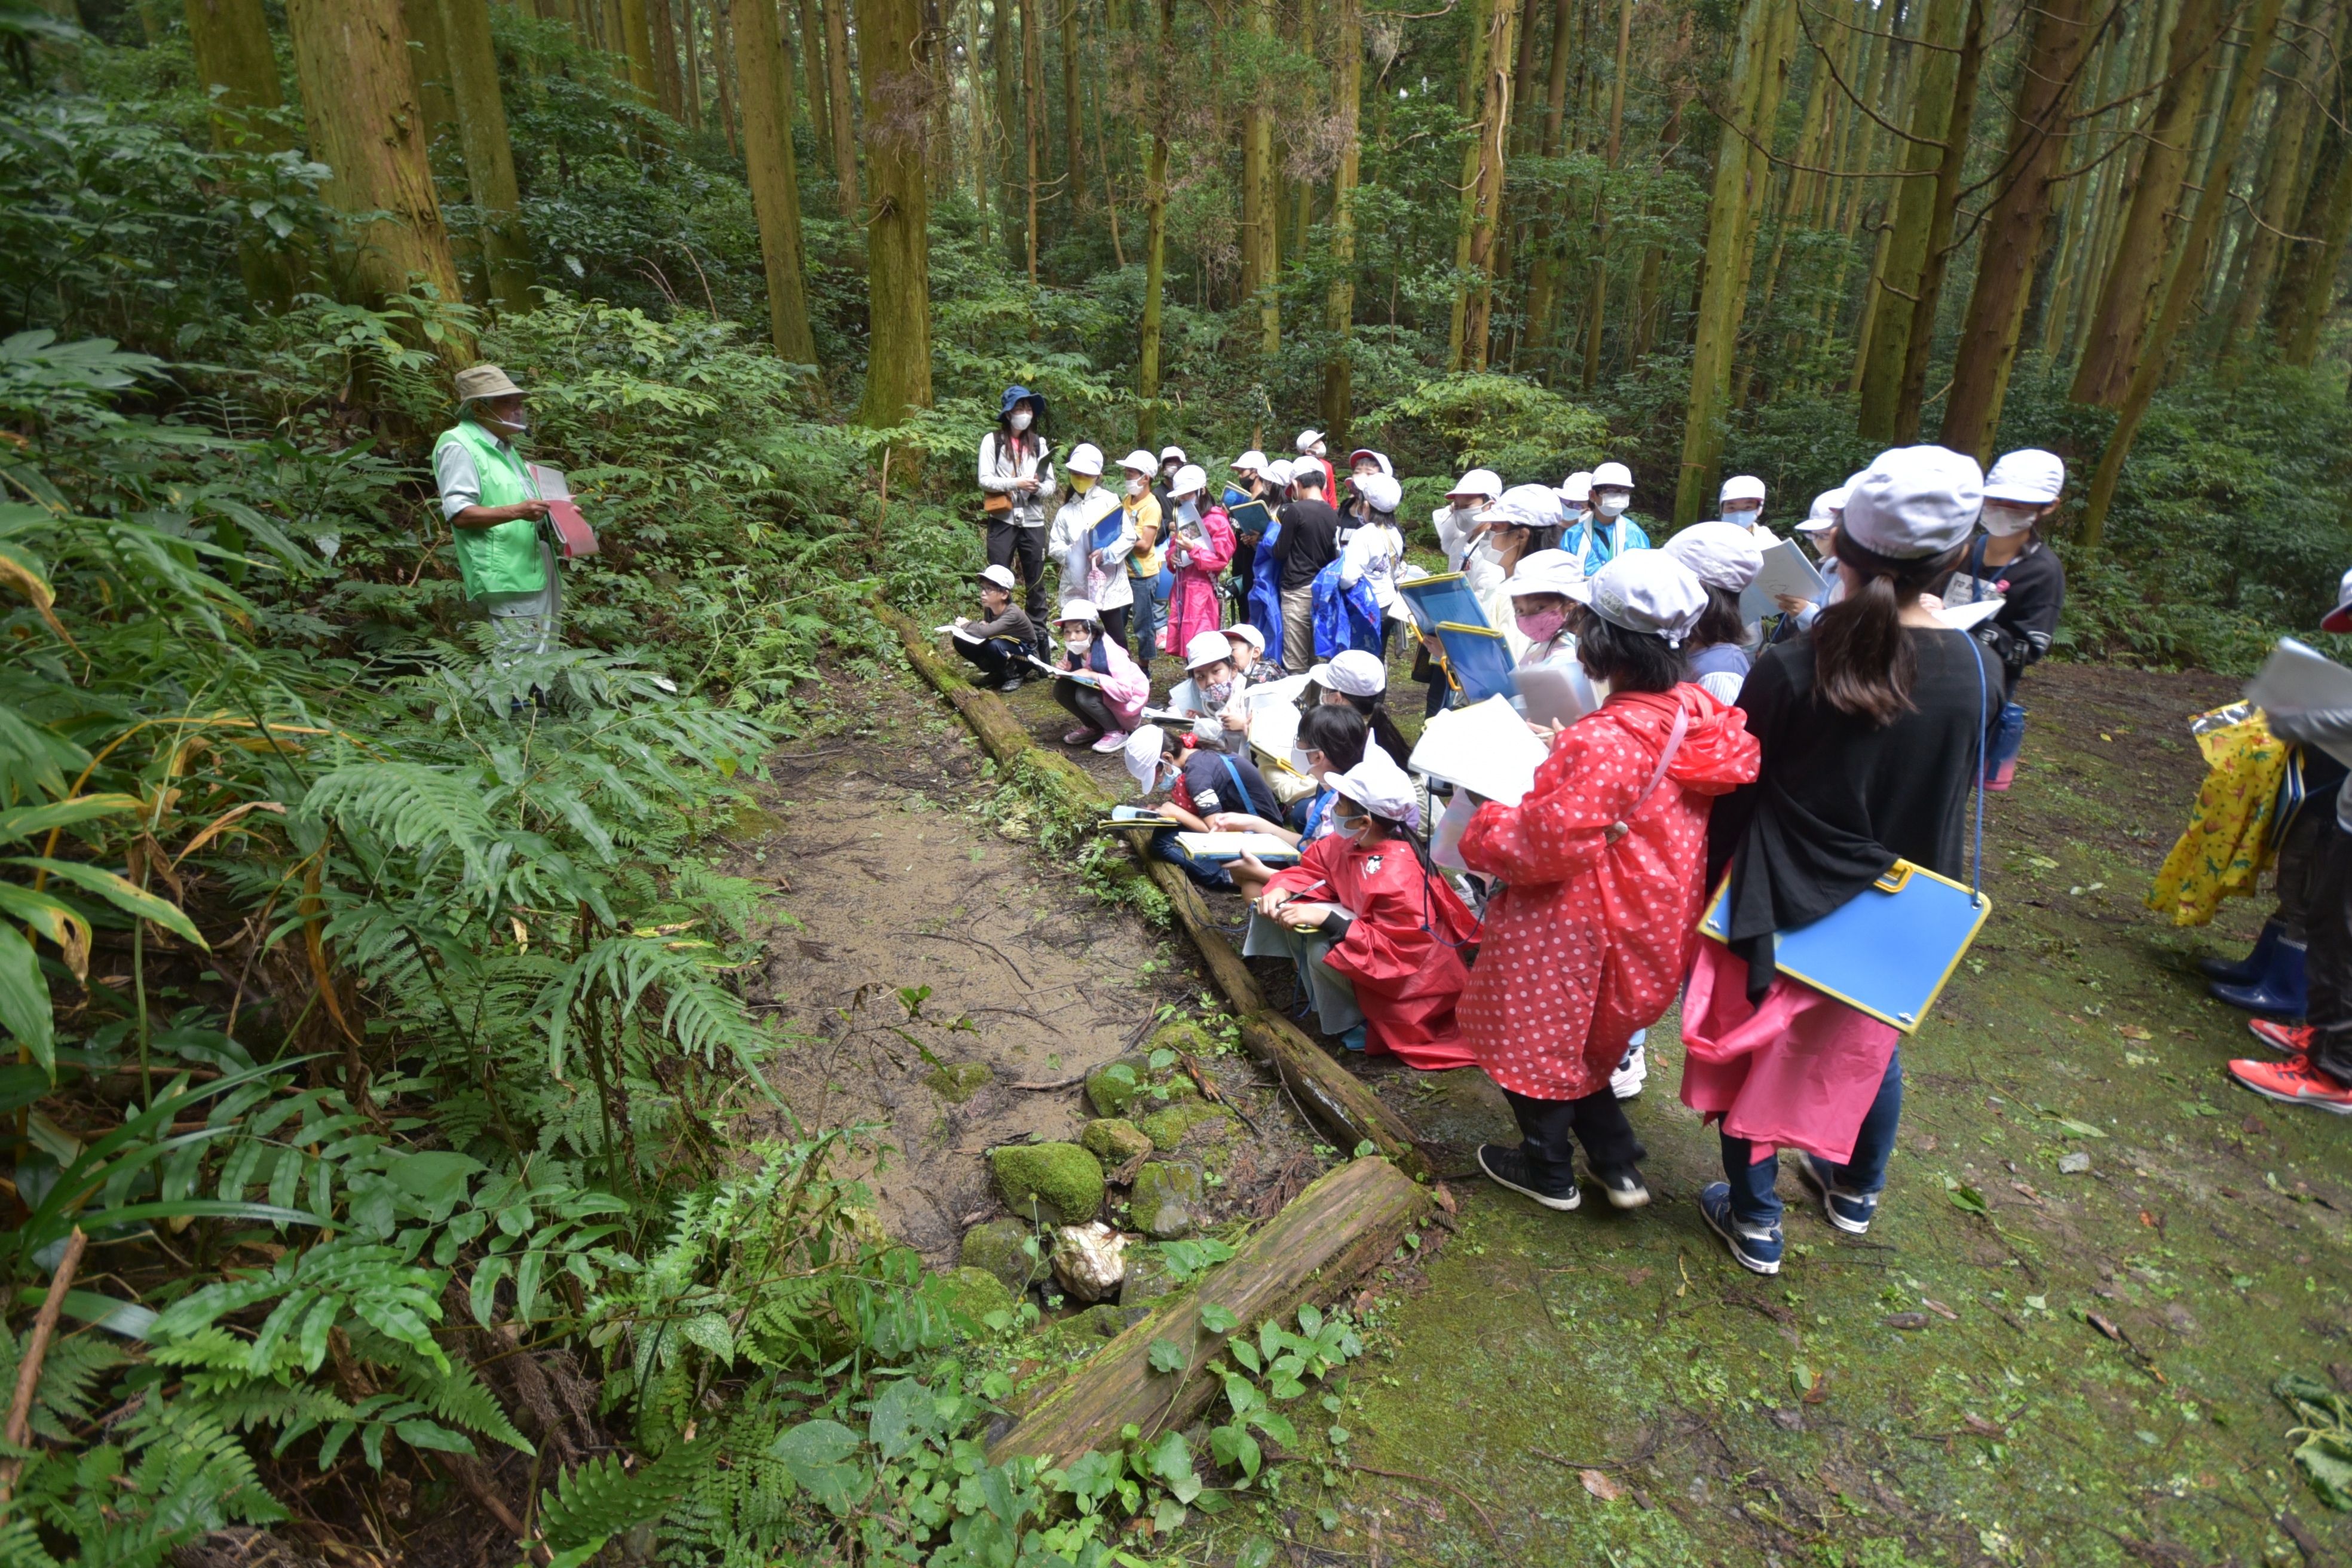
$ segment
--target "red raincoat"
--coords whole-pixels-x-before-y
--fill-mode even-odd
[[[1322,902],[1339,904],[1358,916],[1343,941],[1332,946],[1324,962],[1353,983],[1356,999],[1367,1023],[1367,1049],[1373,1054],[1392,1053],[1418,1069],[1437,1070],[1475,1065],[1476,1059],[1462,1041],[1455,1007],[1470,975],[1457,947],[1478,939],[1478,922],[1440,876],[1425,878],[1410,845],[1391,838],[1367,848],[1335,834],[1306,846],[1299,864],[1276,874],[1267,886]]]
[[[1174,566],[1174,584],[1169,603],[1162,649],[1181,658],[1191,638],[1202,632],[1220,629],[1223,613],[1215,579],[1231,563],[1236,543],[1224,507],[1213,504],[1201,517],[1201,531],[1208,543],[1203,547],[1191,549],[1184,563]],[[1172,532],[1170,560],[1174,560]]]
[[[1657,1021],[1683,980],[1701,907],[1707,816],[1714,797],[1756,778],[1760,751],[1740,711],[1687,682],[1664,694],[1618,693],[1560,735],[1519,806],[1481,805],[1461,842],[1461,858],[1473,869],[1506,883],[1488,904],[1479,959],[1459,1008],[1464,1038],[1491,1079],[1507,1090],[1542,1100],[1575,1100],[1604,1089],[1634,1032]],[[1650,784],[1679,707],[1690,716],[1686,732],[1660,787],[1633,811],[1627,833],[1611,844],[1606,834]]]

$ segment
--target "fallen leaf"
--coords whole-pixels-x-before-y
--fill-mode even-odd
[[[1948,1197],[1954,1206],[1967,1213],[1981,1216],[1990,1215],[1990,1205],[1979,1191],[1972,1186],[1965,1184],[1955,1184],[1948,1192]]]
[[[1901,1330],[1920,1330],[1928,1326],[1929,1319],[1926,1313],[1906,1311],[1889,1315],[1882,1320],[1885,1326]]]
[[[2124,1037],[2139,1041],[2149,1041],[2154,1037],[2147,1030],[2137,1026],[2125,1025],[2116,1025],[2116,1033]]]
[[[2038,1193],[2029,1184],[2020,1182],[2013,1182],[2010,1184],[2012,1189],[2038,1205],[2042,1203]]]
[[[1825,1373],[1815,1372],[1811,1386],[1801,1395],[1801,1403],[1808,1405],[1818,1405],[1825,1402],[1829,1396]]]
[[[2111,1320],[2095,1311],[2086,1311],[2084,1315],[2085,1321],[2105,1336],[2118,1342],[2126,1342],[2126,1337],[2121,1330]]]
[[[1458,1213],[1456,1203],[1449,1189],[1444,1182],[1438,1182],[1433,1189],[1433,1196],[1438,1207],[1450,1215]]]
[[[2242,1124],[2242,1131],[2251,1135],[2258,1135],[2266,1131],[2266,1126],[2258,1116],[2249,1114],[2244,1119]]]
[[[1923,1298],[1923,1305],[1948,1320],[1957,1321],[1958,1314],[1950,1307],[1935,1300]]]
[[[2139,1221],[2145,1226],[2152,1228],[2156,1226],[2157,1221],[2149,1212],[2143,1210],[2138,1215]]]
[[[1606,1502],[1617,1500],[1622,1494],[1622,1489],[1604,1473],[1597,1469],[1587,1468],[1580,1471],[1580,1479],[1585,1489],[1595,1499]]]
[[[1991,1438],[2000,1439],[2008,1436],[2005,1429],[1990,1421],[1973,1414],[1964,1415],[1964,1424],[1971,1433]]]

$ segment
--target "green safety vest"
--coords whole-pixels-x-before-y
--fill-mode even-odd
[[[489,594],[535,593],[546,588],[548,574],[536,521],[520,519],[485,528],[454,528],[457,560],[467,598],[478,598]],[[511,449],[474,421],[466,419],[436,439],[435,453],[450,442],[463,446],[473,458],[480,488],[479,504],[487,507],[503,507],[540,497],[526,466]]]

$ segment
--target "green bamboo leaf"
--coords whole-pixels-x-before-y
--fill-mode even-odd
[[[100,817],[140,809],[142,804],[137,797],[123,794],[97,794],[36,806],[15,808],[0,812],[0,841],[28,838],[37,834]]]
[[[190,920],[174,903],[144,891],[122,878],[89,865],[42,857],[10,857],[0,862],[39,869],[103,897],[127,913],[153,922],[208,951],[207,944]]]
[[[55,1073],[55,1043],[50,996],[32,944],[11,926],[0,926],[0,1023],[30,1052],[36,1064],[47,1074]]]

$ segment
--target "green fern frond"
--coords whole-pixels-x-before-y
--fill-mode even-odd
[[[439,1419],[490,1438],[529,1456],[536,1456],[536,1449],[514,1426],[492,1392],[480,1381],[473,1367],[463,1360],[452,1360],[446,1373],[420,1361],[409,1361],[399,1369],[401,1390],[425,1405]]]
[[[268,1426],[306,1430],[330,1422],[352,1418],[352,1406],[336,1395],[304,1384],[288,1385],[270,1379],[242,1378],[225,1373],[203,1373],[187,1377],[182,1395],[183,1402],[191,1402],[232,1431],[247,1432]]]
[[[543,1533],[550,1546],[561,1549],[614,1535],[655,1519],[687,1490],[698,1467],[712,1445],[679,1443],[634,1473],[625,1469],[618,1456],[604,1456],[560,1477],[556,1487],[541,1494],[541,1508]]]

